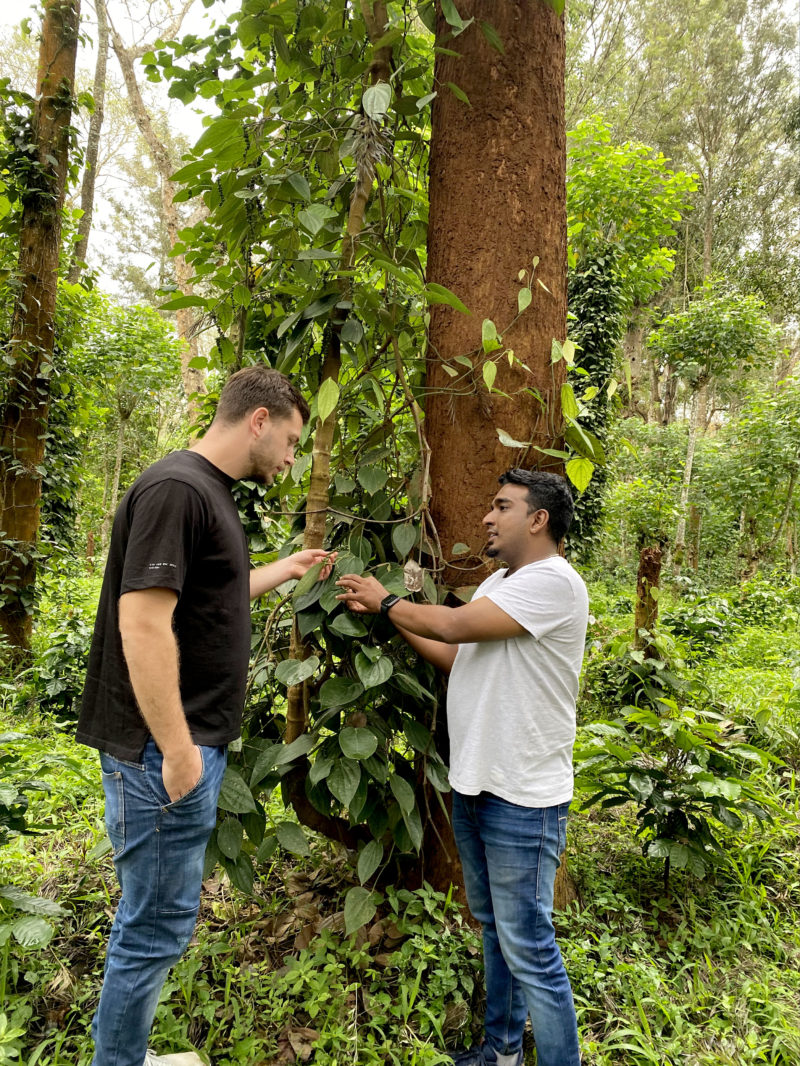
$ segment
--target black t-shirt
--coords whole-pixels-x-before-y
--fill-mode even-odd
[[[249,560],[246,539],[231,492],[233,480],[196,452],[183,451],[172,454],[145,470],[123,498],[115,518],[90,655],[76,739],[121,759],[138,760],[150,735],[135,701],[120,638],[118,604],[121,593],[157,587],[171,589],[178,593],[173,622],[180,656],[180,692],[191,734],[196,744],[222,745],[239,737],[250,649]]]

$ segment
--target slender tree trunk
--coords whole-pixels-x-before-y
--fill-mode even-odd
[[[683,562],[685,553],[688,504],[696,444],[699,433],[700,406],[698,393],[693,393],[692,398],[689,431],[679,505],[679,515],[674,547],[674,564],[676,572],[679,572]]]
[[[687,554],[687,561],[692,570],[698,572],[700,557],[700,544],[702,524],[702,514],[699,508],[695,504],[691,504],[689,508]]]
[[[176,167],[165,144],[159,139],[143,100],[134,69],[135,53],[125,47],[112,22],[110,29],[113,47],[121,68],[132,113],[159,175],[161,188],[162,214],[171,250],[178,242],[178,234],[181,227],[180,218],[175,200],[176,187],[170,178]],[[190,364],[198,355],[197,339],[193,332],[194,319],[190,308],[176,310],[177,332],[186,344],[181,353],[182,382],[189,407],[190,419],[196,422],[201,409],[197,399],[206,391],[204,373]],[[189,296],[193,291],[191,268],[182,254],[172,256],[178,289],[184,294]]]
[[[19,295],[14,306],[6,351],[5,383],[0,414],[0,536],[4,542],[0,552],[0,588],[4,589],[0,612],[0,633],[8,640],[14,658],[23,658],[29,646],[31,623],[30,611],[35,583],[35,553],[40,517],[42,466],[49,409],[49,372],[52,360],[62,218],[70,144],[70,133],[79,27],[79,0],[45,0],[33,125],[38,190],[27,192],[21,224],[18,271]]]
[[[652,358],[649,360],[650,382],[650,388],[648,404],[648,421],[655,423],[661,421],[661,382],[658,364],[656,360]]]
[[[639,561],[635,609],[635,633],[634,644],[637,649],[644,650],[646,656],[650,657],[656,654],[652,641],[652,636],[658,616],[658,596],[663,552],[660,546],[642,547]]]
[[[713,167],[709,160],[705,181],[703,228],[703,281],[707,280],[711,276],[714,232]]]
[[[566,335],[566,226],[564,76],[564,22],[543,0],[510,0],[500,5],[486,0],[466,0],[457,6],[462,19],[476,21],[454,40],[440,8],[437,14],[436,98],[433,105],[427,280],[451,288],[473,313],[467,316],[443,304],[432,308],[427,378],[426,426],[431,452],[432,513],[444,554],[446,582],[455,585],[474,584],[487,574],[481,562],[485,540],[481,522],[501,472],[512,465],[559,464],[531,449],[514,450],[499,443],[498,427],[517,440],[551,448],[558,446],[561,432],[560,390],[564,375],[564,362],[551,364],[551,344]],[[483,380],[482,320],[492,319],[506,346],[528,367],[527,371],[494,352],[488,357],[497,365],[496,392],[488,392]],[[537,258],[531,304],[512,327],[521,285],[528,283]],[[504,51],[494,49],[479,28],[482,20],[495,27]],[[456,541],[470,545],[470,557],[451,555]],[[473,359],[472,373],[451,360],[467,354]],[[447,86],[453,82],[470,99],[468,105]],[[461,374],[453,379],[442,367],[446,363]]]
[[[790,573],[794,579],[797,575],[797,528],[796,523],[792,522],[787,526],[787,536],[786,547],[787,553],[790,563]]]
[[[315,430],[309,491],[306,503],[306,522],[303,541],[303,548],[320,548],[324,546],[330,490],[330,463],[337,420],[334,410],[324,421],[318,419]],[[358,837],[343,819],[327,818],[315,810],[305,795],[305,778],[308,766],[300,764],[288,775],[283,784],[284,802],[291,803],[302,822],[352,848]],[[348,274],[354,266],[357,243],[364,226],[364,218],[375,176],[370,166],[358,175],[351,201],[340,266],[342,275],[340,285],[344,297],[351,289]],[[289,743],[306,731],[308,725],[309,681],[288,689],[285,742]],[[341,366],[340,332],[344,321],[332,317],[328,325],[328,339],[320,383],[330,380],[337,382]],[[388,18],[384,0],[361,0],[361,8],[370,40],[375,42],[385,35]],[[371,85],[389,81],[391,73],[391,47],[376,48],[367,75]],[[294,621],[289,656],[299,659],[307,658],[309,650]]]
[[[108,545],[111,528],[116,511],[118,502],[125,434],[129,415],[124,416],[119,414],[116,440],[114,468],[110,485],[110,500],[104,516],[101,533],[101,545],[104,553]]]
[[[78,225],[78,239],[74,251],[68,281],[74,283],[79,281],[87,254],[92,222],[99,147],[104,115],[104,106],[109,38],[109,33],[105,0],[95,0],[97,20],[97,58],[93,88],[94,110],[90,120],[81,193],[81,209],[83,213]]]
[[[678,378],[671,372],[671,368],[667,365],[661,395],[661,424],[665,426],[671,424],[675,417],[675,410],[677,395]]]
[[[476,19],[470,27],[454,39],[437,4],[436,98],[433,105],[427,280],[452,289],[473,313],[467,316],[443,304],[432,308],[427,375],[426,434],[431,450],[431,512],[444,555],[444,579],[451,587],[478,583],[486,574],[482,521],[500,474],[511,465],[537,466],[544,457],[531,448],[511,449],[500,444],[498,427],[515,440],[549,448],[557,447],[561,433],[560,389],[564,378],[564,363],[551,363],[552,340],[563,341],[567,330],[564,75],[564,22],[541,0],[509,0],[501,5],[484,0],[462,0],[457,9],[463,20]],[[426,879],[440,889],[463,881],[448,821],[434,800],[422,850]],[[503,338],[503,349],[484,356],[481,323],[489,318]],[[486,390],[483,367],[488,358],[497,366],[495,386],[507,396]],[[493,48],[480,30],[482,20],[495,27],[504,51]],[[531,287],[532,303],[516,321],[521,286]],[[501,353],[508,347],[528,369],[512,366]],[[452,556],[456,541],[470,545],[470,555]],[[452,360],[467,354],[474,363],[471,372]],[[453,82],[469,99],[469,105],[447,86]],[[444,369],[445,363],[460,374],[454,379]]]
[[[634,397],[641,392],[641,384],[647,370],[644,354],[644,326],[642,322],[642,310],[637,307],[634,312],[625,333],[623,340],[623,354],[630,368],[632,396],[627,404],[627,414],[641,415],[642,413]],[[652,420],[649,411],[647,420]]]

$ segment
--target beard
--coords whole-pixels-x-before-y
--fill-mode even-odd
[[[250,470],[246,478],[266,487],[272,486],[275,480],[274,465],[266,465],[262,456],[260,456],[255,448],[251,448],[250,455]]]
[[[269,487],[273,485],[275,480],[273,475],[269,474],[258,468],[254,467],[247,476],[246,479],[254,482],[265,487]]]
[[[486,555],[490,558],[497,558],[500,554],[500,549],[493,547],[487,547],[486,551]]]

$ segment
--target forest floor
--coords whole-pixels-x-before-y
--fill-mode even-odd
[[[632,803],[610,810],[575,808],[570,822],[569,867],[578,889],[578,901],[556,917],[560,941],[575,995],[586,1066],[751,1066],[796,1066],[800,1059],[800,797],[795,776],[796,751],[787,751],[787,763],[769,774],[768,783],[778,814],[767,822],[748,821],[726,844],[704,880],[674,870],[665,889],[662,863],[643,857]],[[197,1048],[214,1066],[277,1066],[307,1062],[315,1066],[435,1066],[449,1062],[443,1050],[468,1042],[480,1026],[482,986],[480,939],[454,905],[434,891],[385,890],[376,920],[349,939],[343,934],[343,895],[355,878],[345,854],[317,838],[307,859],[278,853],[259,870],[252,898],[216,874],[207,880],[194,944],[167,980],[151,1041],[158,1052]],[[21,947],[7,932],[17,915],[0,898],[0,1061],[27,1066],[88,1066],[91,1059],[89,1025],[101,982],[103,953],[118,892],[102,823],[102,794],[95,754],[74,744],[70,727],[5,709],[0,728],[25,734],[13,743],[31,768],[44,766],[51,791],[32,795],[31,817],[41,834],[14,840],[0,850],[0,885],[11,883],[62,905],[65,914],[49,918],[56,930],[46,947]],[[733,714],[786,703],[797,684],[799,639],[781,627],[737,626],[694,671]],[[597,625],[613,628],[613,618],[605,613]]]

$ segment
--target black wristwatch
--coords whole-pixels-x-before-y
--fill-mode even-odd
[[[393,594],[389,594],[381,601],[380,608],[380,613],[383,615],[388,615],[389,610],[400,600],[400,596]]]

